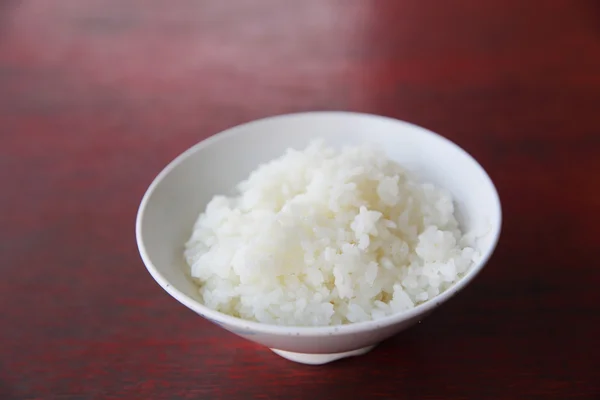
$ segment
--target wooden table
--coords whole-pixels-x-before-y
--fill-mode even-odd
[[[600,399],[600,59],[600,4],[596,1],[472,0],[428,2],[417,0],[222,0],[4,0],[0,2],[0,226],[0,399],[365,399]],[[296,365],[208,323],[173,300],[154,283],[139,258],[134,239],[134,216],[145,188],[164,165],[187,147],[225,128],[260,117],[307,110],[350,110],[381,114],[407,120],[439,132],[470,151],[489,172],[499,188],[506,220],[498,251],[475,283],[420,325],[384,343],[368,355],[319,367]]]

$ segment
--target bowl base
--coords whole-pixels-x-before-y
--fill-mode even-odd
[[[362,355],[372,350],[377,345],[373,345],[346,352],[326,354],[316,354],[298,353],[275,349],[271,349],[273,352],[286,359],[299,363],[311,365],[320,365],[335,361],[344,358]]]

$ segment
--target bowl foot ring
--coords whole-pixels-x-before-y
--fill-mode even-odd
[[[377,345],[373,345],[346,352],[326,354],[314,354],[298,353],[275,349],[270,349],[275,353],[284,358],[294,362],[311,365],[321,365],[341,359],[365,354],[372,350]]]

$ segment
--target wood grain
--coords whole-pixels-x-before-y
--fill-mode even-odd
[[[453,0],[433,3],[416,0],[195,1],[191,0],[0,0],[0,247],[2,275],[0,282],[0,399],[351,399],[600,399],[600,267],[598,259],[600,236],[600,3],[590,0]],[[288,112],[335,109],[369,112],[404,119],[440,132],[468,150],[484,165],[498,186],[505,214],[504,231],[496,254],[475,283],[420,325],[388,341],[368,355],[317,368],[293,364],[202,320],[162,292],[145,271],[134,244],[134,215],[145,188],[166,163],[189,146],[225,128],[260,117]]]

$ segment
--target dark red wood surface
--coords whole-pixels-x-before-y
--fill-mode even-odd
[[[230,0],[1,0],[0,5],[0,258],[0,399],[176,399],[180,398],[349,399],[353,398],[410,399],[600,399],[600,3],[596,1],[473,0],[428,2],[419,0],[280,0],[258,1]],[[201,319],[164,293],[145,271],[134,242],[134,216],[145,188],[164,165],[187,147],[225,128],[262,116],[309,110],[349,110],[383,114],[426,126],[457,142],[481,161],[499,187],[506,222],[497,252],[475,283],[417,327],[385,342],[368,355],[320,367],[296,365]]]

